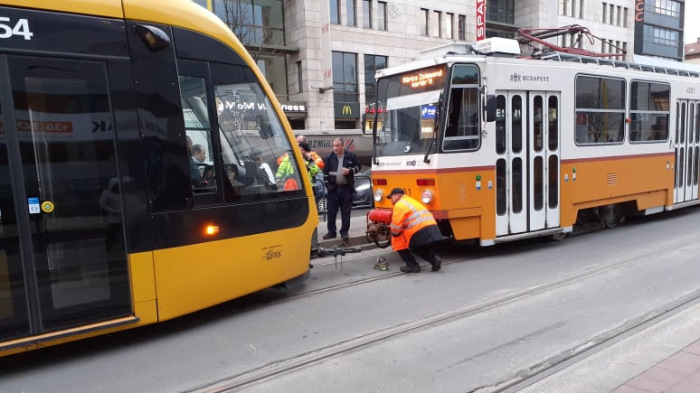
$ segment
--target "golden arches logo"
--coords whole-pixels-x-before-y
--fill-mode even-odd
[[[342,109],[342,114],[345,115],[352,115],[352,107],[349,105],[344,105]]]

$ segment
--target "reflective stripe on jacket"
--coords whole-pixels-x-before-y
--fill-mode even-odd
[[[390,226],[392,237],[392,248],[396,251],[409,248],[410,241],[412,236],[421,229],[431,225],[438,225],[431,213],[421,204],[413,198],[403,195],[396,203],[393,207],[392,214],[392,222]]]
[[[310,154],[317,166],[318,166],[319,170],[323,170],[324,166],[324,162],[322,157],[318,155],[315,151],[311,151]]]

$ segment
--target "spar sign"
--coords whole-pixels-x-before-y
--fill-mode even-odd
[[[486,8],[485,0],[476,0],[476,41],[482,40],[486,38],[485,27],[485,6]]]

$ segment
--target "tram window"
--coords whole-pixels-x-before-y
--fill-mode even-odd
[[[549,208],[553,209],[557,208],[559,199],[558,196],[559,187],[558,184],[559,176],[558,167],[559,169],[558,157],[555,155],[550,155],[548,164],[549,168],[549,196]]]
[[[219,64],[211,64],[213,87],[216,100],[221,148],[221,157],[228,181],[233,191],[227,187],[226,200],[233,200],[245,195],[257,195],[281,192],[291,192],[303,189],[299,169],[293,157],[293,151],[280,121],[267,97],[250,69],[238,66]]]
[[[680,143],[685,143],[686,125],[685,126],[686,118],[686,104],[681,102],[680,121],[678,124],[678,130],[680,137]]]
[[[533,123],[534,131],[533,135],[534,149],[537,153],[543,150],[543,125],[544,121],[543,110],[543,99],[541,95],[536,95],[533,100],[533,108],[534,116]]]
[[[496,150],[497,154],[503,154],[506,149],[506,105],[506,99],[504,95],[499,95],[496,99]]]
[[[479,120],[479,111],[478,92],[477,88],[453,88],[450,97],[450,101],[448,105],[447,124],[443,146],[444,150],[470,150],[477,149],[480,143]]]
[[[555,96],[550,96],[548,100],[548,112],[549,114],[548,119],[549,125],[548,134],[549,138],[548,147],[550,151],[555,151],[558,147],[559,130],[558,119],[558,98]]]
[[[677,162],[677,167],[678,179],[677,183],[679,187],[682,187],[684,183],[684,176],[685,154],[685,150],[682,146],[679,151],[679,156]]]
[[[543,189],[544,185],[544,168],[543,157],[538,156],[534,158],[534,167],[533,171],[534,183],[534,210],[539,211],[543,209],[544,203],[544,193]]]
[[[624,140],[625,112],[625,81],[621,79],[586,76],[577,76],[576,81],[576,143],[580,145],[612,143],[620,143]]]
[[[676,107],[676,126],[675,143],[678,143],[679,139],[680,122],[681,112],[681,107],[680,103],[677,102]]]
[[[190,170],[190,177],[194,193],[217,192],[216,177],[217,170],[214,158],[210,123],[207,105],[208,100],[206,92],[205,79],[200,77],[180,76],[179,79],[181,92],[183,113],[186,131]]]
[[[688,172],[687,179],[687,184],[685,184],[689,187],[691,186],[693,181],[691,172],[694,168],[694,159],[693,153],[694,155],[694,150],[692,147],[688,148],[688,154],[687,169],[689,173]]]
[[[624,135],[624,113],[593,112],[583,111],[577,111],[577,122],[576,143],[580,145],[583,144],[592,144],[613,143],[622,142]]]
[[[523,134],[522,132],[523,128],[522,123],[522,96],[514,96],[512,99],[511,111],[512,125],[512,147],[513,153],[518,153],[522,151],[522,145],[523,147],[522,138]]]
[[[506,213],[506,168],[505,159],[502,158],[497,160],[496,167],[496,181],[497,213],[500,217]]]
[[[512,162],[512,213],[520,213],[523,208],[523,178],[523,170],[522,159],[519,157],[515,157]]]
[[[479,84],[479,71],[477,67],[473,65],[456,65],[453,70],[452,75],[452,84],[454,85],[463,84],[461,85],[467,84],[472,85]]]
[[[694,164],[695,168],[693,171],[693,185],[698,185],[698,169],[700,169],[700,156],[697,154],[700,154],[700,148],[696,146],[695,147],[695,162]]]

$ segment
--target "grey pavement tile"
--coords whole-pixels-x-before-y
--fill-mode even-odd
[[[700,356],[691,353],[685,352],[679,352],[671,357],[659,363],[658,366],[667,369],[675,371],[681,373],[685,374],[689,374],[699,369],[700,367]]]
[[[649,391],[647,390],[643,390],[626,385],[623,385],[616,389],[612,392],[610,393],[649,393]]]
[[[664,393],[696,393],[700,392],[700,385],[683,382],[672,386],[665,390]]]
[[[696,341],[696,342],[688,346],[682,351],[687,352],[697,355],[700,355],[700,341]]]
[[[648,377],[642,376],[638,376],[625,384],[625,385],[640,389],[643,391],[652,392],[663,392],[665,388],[669,386],[668,384]]]
[[[653,367],[647,371],[642,374],[642,376],[648,377],[665,383],[671,385],[680,381],[688,375],[686,374],[675,371],[659,367]]]

